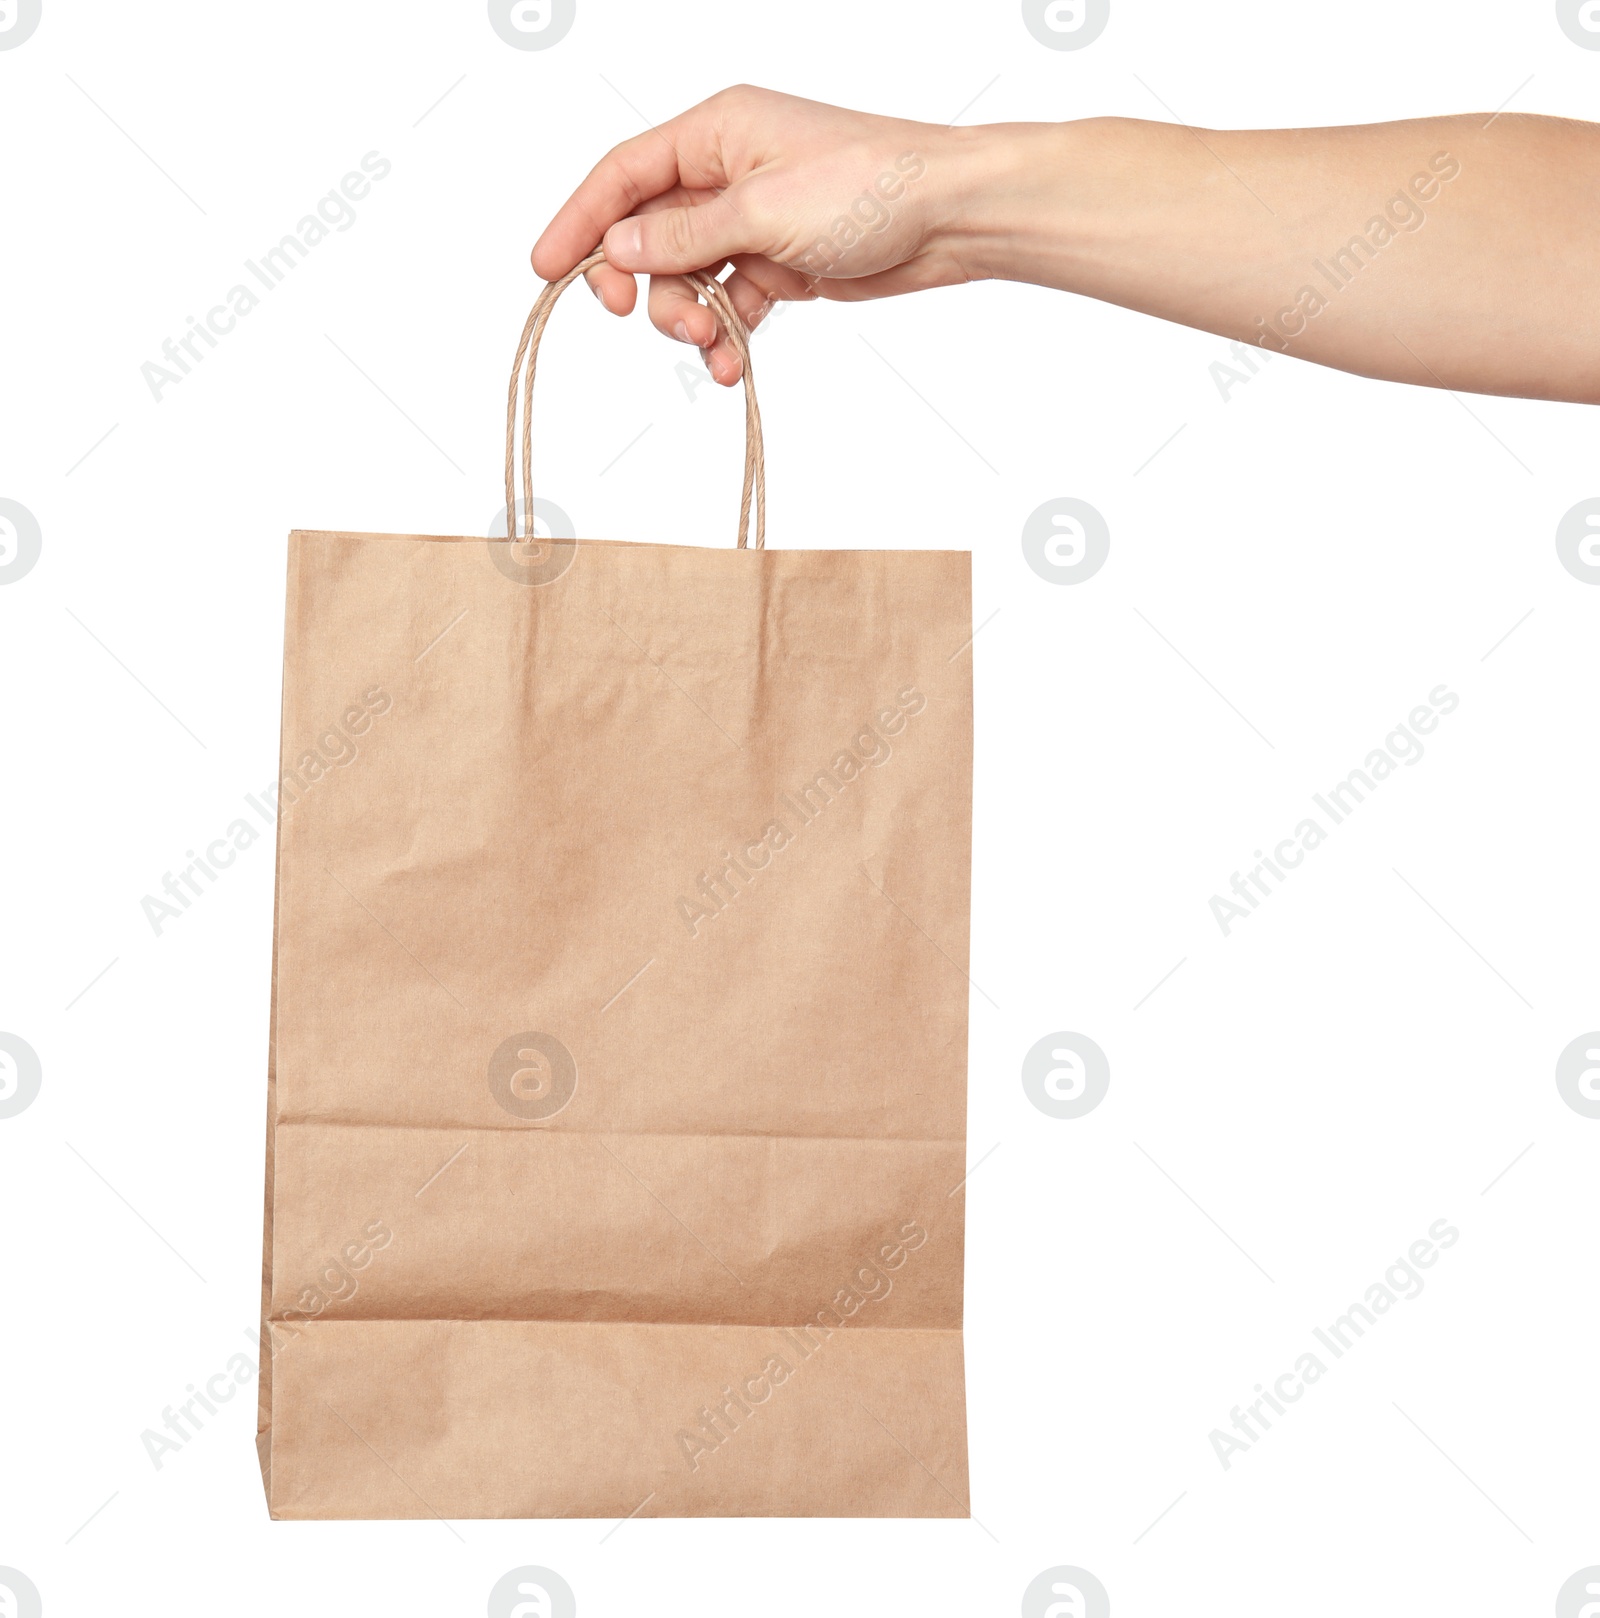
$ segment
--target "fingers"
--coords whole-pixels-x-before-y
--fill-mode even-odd
[[[534,270],[547,281],[561,278],[598,245],[609,227],[650,200],[680,183],[676,146],[653,131],[635,137],[615,147],[594,168],[545,228],[531,254]]]
[[[621,272],[603,262],[586,272],[585,280],[603,307],[610,313],[621,316],[631,313],[636,303],[637,287],[633,276]]]
[[[730,92],[724,92],[613,148],[591,171],[547,226],[532,251],[533,268],[546,280],[559,279],[598,246],[610,228],[677,187],[714,195],[733,181],[721,150],[722,128]]]
[[[663,208],[620,220],[604,232],[603,245],[608,261],[619,269],[639,273],[675,275],[721,263],[737,253],[762,251],[767,244],[756,239],[750,219],[738,207],[735,187],[695,205]]]
[[[735,258],[733,272],[722,283],[747,331],[754,332],[779,303],[809,301],[816,295],[807,281],[792,269],[760,256],[740,256]],[[729,385],[738,380],[743,370],[736,351],[724,341],[712,357],[712,375]],[[729,374],[725,377],[719,362],[726,359]]]
[[[712,309],[698,301],[697,288],[683,276],[659,276],[651,278],[649,309],[651,321],[663,334],[697,348],[713,379],[724,386],[733,386],[742,376],[742,364],[735,348]],[[714,273],[722,267],[714,265],[706,273]]]
[[[738,255],[733,260],[734,273],[725,283],[741,316],[752,329],[768,314],[775,303],[810,301],[816,296],[812,282],[798,271],[760,255]]]
[[[636,288],[634,277],[607,264],[598,266],[586,272],[586,279],[591,290],[608,312],[619,315],[631,314],[636,302]],[[694,204],[711,198],[714,193],[694,191],[679,185],[674,185],[640,205],[640,210],[644,212]],[[536,271],[545,260],[537,247],[534,252]],[[593,250],[592,246],[579,257],[585,257]]]
[[[683,276],[652,277],[648,308],[651,321],[661,333],[699,349],[714,379],[727,387],[739,381],[743,368],[737,350],[712,309],[699,301],[695,287]],[[721,283],[747,331],[752,333],[780,301],[806,301],[816,296],[809,282],[795,271],[759,256],[741,255],[733,260],[733,272]],[[718,273],[714,267],[705,273]]]
[[[703,350],[713,348],[722,335],[715,315],[709,307],[699,302],[694,287],[685,278],[677,276],[658,276],[651,279],[648,303],[649,316],[656,329],[665,335]]]

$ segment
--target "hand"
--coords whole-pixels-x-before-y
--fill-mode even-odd
[[[1360,374],[1453,389],[1600,403],[1600,307],[1590,286],[1600,251],[1600,125],[1528,114],[1466,115],[1333,129],[1217,131],[1115,118],[955,128],[878,117],[739,86],[616,148],[591,173],[547,227],[533,253],[534,269],[549,280],[564,275],[602,242],[608,262],[589,273],[592,288],[613,314],[633,310],[636,272],[651,275],[650,318],[663,333],[701,348],[718,383],[738,381],[739,359],[684,272],[734,270],[723,285],[751,329],[779,299],[867,299],[992,276],[1060,289]]]
[[[532,254],[533,268],[546,280],[558,279],[602,243],[608,261],[587,273],[591,288],[608,311],[626,316],[636,304],[635,272],[650,274],[649,315],[660,332],[702,349],[714,380],[731,387],[740,377],[739,357],[683,273],[734,268],[724,285],[747,328],[754,329],[778,300],[863,300],[971,279],[955,255],[953,225],[972,132],[869,115],[756,88],[735,87],[616,147],[596,166],[544,230]]]

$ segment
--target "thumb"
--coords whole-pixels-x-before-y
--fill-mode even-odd
[[[763,251],[763,245],[752,240],[750,224],[723,192],[702,204],[662,209],[627,218],[610,227],[602,241],[608,262],[619,270],[632,273],[677,274],[721,264],[736,253]]]

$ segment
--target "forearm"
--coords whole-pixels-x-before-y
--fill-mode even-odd
[[[1600,252],[1600,126],[1550,118],[1484,114],[1335,129],[1219,132],[1113,118],[1065,124],[996,126],[957,132],[945,165],[952,250],[969,275],[1022,280],[1080,293],[1234,338],[1373,377],[1468,390],[1600,403],[1600,301],[1593,292]]]

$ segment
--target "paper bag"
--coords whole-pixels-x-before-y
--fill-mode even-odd
[[[764,549],[761,432],[746,348],[747,468],[738,549],[518,537],[508,420],[506,540],[296,531],[289,543],[269,1102],[259,1453],[273,1517],[966,1516],[968,1509],[962,1334],[971,764],[969,555],[961,552]],[[523,490],[530,488],[528,409],[539,336],[567,279],[545,289],[523,335]],[[701,282],[738,344],[745,337],[720,285]]]

